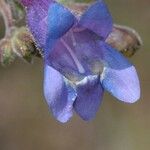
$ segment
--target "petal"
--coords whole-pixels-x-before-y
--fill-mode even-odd
[[[85,77],[81,82],[77,84],[77,98],[74,103],[74,108],[77,113],[82,119],[87,120],[91,120],[94,116],[95,118],[96,113],[98,110],[101,103],[101,102],[103,95],[103,90],[100,84],[99,85],[99,80],[98,76],[87,76],[89,77]]]
[[[45,64],[44,81],[44,95],[47,103],[55,118],[61,122],[65,123],[66,122],[72,117],[72,106],[74,101],[76,97],[76,95],[73,89],[67,85],[64,81],[64,79],[62,75],[57,71],[50,67],[46,65]]]
[[[111,93],[114,96],[120,100],[128,103],[132,103],[136,101],[140,98],[140,86],[139,81],[136,70],[135,69],[133,65],[120,53],[116,50],[111,47],[105,43],[101,42],[103,43],[100,44],[102,49],[103,55],[104,70],[102,74],[101,75],[101,82],[104,88],[105,89]]]
[[[98,0],[98,1],[91,5],[83,15],[81,18],[80,22],[79,20],[79,25],[80,25],[91,30],[99,35],[101,38],[106,39],[109,34],[112,30],[112,28],[113,24],[111,15],[108,9],[106,4],[105,4],[103,0]]]
[[[50,5],[54,3],[54,1],[52,0],[36,0],[28,1],[26,0],[26,4],[27,3],[31,4],[27,7],[26,12],[27,16],[26,21],[27,19],[27,25],[35,40],[37,45],[39,48],[44,50],[47,37],[48,27],[48,23],[47,19],[48,15],[48,9]]]
[[[60,72],[66,77],[72,80],[72,78],[79,80],[82,78],[82,79],[86,76],[96,74],[100,72],[101,71],[101,67],[99,66],[103,63],[100,63],[101,55],[101,53],[99,45],[100,40],[98,36],[94,33],[91,31],[87,29],[81,30],[83,31],[78,31],[78,28],[72,28],[71,30],[64,35],[61,39],[56,41],[56,42],[53,46],[50,52],[47,53],[46,58],[46,63],[54,68]]]
[[[45,56],[47,56],[53,47],[55,43],[57,40],[58,39],[64,35],[75,23],[76,19],[72,13],[66,8],[62,5],[58,3],[53,3],[55,4],[50,5],[48,13],[48,36],[46,41],[46,45]]]
[[[49,31],[48,35],[50,39],[57,39],[64,35],[74,24],[76,20],[74,16],[67,8],[63,7],[64,6],[58,3],[53,3],[55,4],[50,5],[48,13],[48,31]]]

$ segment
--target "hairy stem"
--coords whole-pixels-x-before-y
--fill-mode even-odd
[[[5,36],[9,36],[10,34],[10,29],[13,25],[13,19],[10,6],[4,1],[6,0],[0,0],[0,12],[4,20],[5,26]]]

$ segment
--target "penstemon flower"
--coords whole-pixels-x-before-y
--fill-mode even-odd
[[[104,90],[106,90],[118,99],[124,102],[131,103],[136,102],[140,96],[140,87],[138,77],[134,67],[124,56],[105,42],[107,37],[111,33],[113,24],[112,18],[106,5],[103,0],[98,0],[94,3],[81,15],[75,15],[72,11],[60,4],[52,0],[22,0],[22,4],[26,7],[27,24],[39,48],[43,49],[44,55],[44,93],[47,103],[55,118],[61,122],[67,122],[73,114],[73,109],[83,120],[89,120],[93,118],[98,110],[102,100]]]

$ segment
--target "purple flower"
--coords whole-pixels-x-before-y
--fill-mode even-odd
[[[89,120],[94,117],[101,103],[103,95],[103,90],[105,89],[118,99],[128,103],[132,103],[138,100],[140,96],[140,89],[138,77],[134,66],[120,53],[105,42],[106,39],[112,30],[112,24],[113,26],[112,18],[106,5],[102,0],[98,0],[94,3],[84,12],[82,16],[75,16],[71,11],[60,4],[52,0],[22,0],[23,5],[25,5],[27,14],[27,24],[38,45],[44,52],[44,93],[47,103],[55,118],[61,122],[67,122],[72,115],[73,109],[83,120]]]

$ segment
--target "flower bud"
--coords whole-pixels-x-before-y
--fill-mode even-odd
[[[138,50],[140,49],[142,45],[142,41],[140,37],[137,32],[133,29],[125,26],[118,25],[114,25],[112,33],[110,34],[106,40],[106,42],[110,44],[113,47],[119,50],[121,53],[127,57],[130,57],[134,55],[137,51]]]
[[[12,40],[12,44],[14,53],[19,57],[24,59],[25,60],[30,63],[31,61],[32,63],[32,57],[36,50],[36,48],[33,41],[31,36],[30,34],[25,27],[23,27],[16,29],[16,30],[13,35]]]
[[[15,53],[14,55],[13,50],[11,45],[11,41],[8,39],[3,39],[2,41],[1,39],[0,46],[0,61],[3,66],[6,66],[12,63],[15,59]]]

